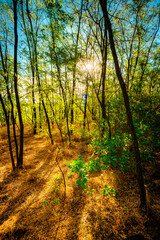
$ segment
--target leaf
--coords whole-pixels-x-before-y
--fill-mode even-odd
[[[60,204],[60,200],[58,199],[56,199],[52,202],[59,204]]]
[[[108,169],[104,166],[102,166],[100,167],[104,170],[106,170]]]
[[[78,186],[82,186],[82,184],[83,184],[81,180],[77,180],[76,183]]]
[[[46,205],[50,204],[46,201],[42,202],[42,205]]]
[[[88,182],[88,178],[84,178],[83,183],[87,183]]]
[[[115,162],[111,162],[111,165],[115,167],[116,167],[116,163]]]
[[[104,189],[102,189],[102,194],[105,195],[106,194],[106,190]]]

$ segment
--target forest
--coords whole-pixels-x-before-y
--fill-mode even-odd
[[[0,0],[0,7],[0,239],[5,240],[29,240],[75,240],[160,240],[160,235],[160,100],[160,3],[156,0],[20,0]]]

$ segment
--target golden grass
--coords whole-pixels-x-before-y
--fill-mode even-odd
[[[61,149],[58,156],[58,161],[65,175],[66,183],[66,198],[64,203],[64,188],[62,176],[58,166],[55,160],[57,153],[57,145],[51,146],[49,140],[43,134],[37,137],[30,134],[25,134],[24,145],[24,168],[13,172],[11,170],[10,158],[8,150],[5,130],[3,129],[0,154],[1,158],[0,167],[0,224],[0,239],[31,239],[35,240],[40,239],[57,239],[61,240],[70,239],[88,240],[105,239],[126,239],[133,234],[137,234],[141,233],[145,238],[149,240],[153,239],[153,232],[146,227],[149,218],[142,213],[139,208],[139,200],[138,189],[134,174],[132,172],[124,174],[120,173],[117,169],[109,169],[106,171],[102,170],[98,173],[90,174],[89,185],[91,188],[96,190],[92,196],[88,194],[84,194],[83,190],[76,187],[77,174],[73,174],[68,178],[69,171],[67,163],[77,159],[80,153],[86,161],[92,153],[85,143],[77,140],[70,145],[62,146],[58,137],[55,137]],[[113,197],[107,198],[101,194],[105,184],[117,190],[118,198]],[[154,207],[157,211],[159,201],[157,196]]]

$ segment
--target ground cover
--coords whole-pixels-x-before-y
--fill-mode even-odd
[[[66,144],[63,146],[59,137],[55,135],[54,141],[55,143],[52,147],[46,134],[32,136],[30,129],[26,129],[24,141],[24,168],[13,172],[11,170],[11,166],[6,132],[6,128],[2,127],[0,141],[0,226],[0,239],[6,240],[9,239],[74,239],[84,240],[101,239],[138,239],[159,240],[160,232],[159,226],[160,216],[159,198],[160,194],[159,174],[160,160],[158,153],[155,157],[155,162],[143,163],[145,181],[147,185],[147,194],[152,211],[147,214],[139,209],[139,197],[135,171],[131,170],[125,173],[120,172],[117,168],[109,168],[106,170],[101,169],[100,172],[90,174],[89,181],[90,190],[88,192],[77,186],[76,181],[78,178],[78,173],[72,173],[68,166],[71,161],[78,159],[79,154],[87,160],[92,153],[86,141],[77,136],[70,145]],[[109,198],[101,193],[105,185],[116,189],[116,197],[109,196]],[[66,192],[62,175],[60,167],[64,173],[66,184]],[[93,194],[90,193],[93,188]]]

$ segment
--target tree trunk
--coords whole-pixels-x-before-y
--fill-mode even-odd
[[[49,134],[51,142],[52,146],[53,144],[53,139],[51,131],[50,122],[46,108],[45,104],[43,99],[42,98],[42,103],[45,113],[48,127]]]
[[[86,81],[86,91],[85,95],[86,93],[86,98],[84,99],[85,103],[84,108],[84,115],[83,124],[83,128],[85,131],[86,121],[87,109],[87,105],[88,91],[88,76],[87,74]]]
[[[10,153],[11,159],[12,167],[13,171],[15,168],[15,164],[13,154],[11,141],[10,130],[9,115],[7,112],[6,107],[5,109],[5,105],[1,94],[0,92],[0,101],[2,105],[2,106],[5,116],[7,127],[7,131],[9,146]]]
[[[105,89],[106,77],[106,73],[107,57],[107,26],[105,21],[105,34],[103,43],[102,56],[102,71],[101,75],[102,83],[102,100],[101,104],[102,110],[102,119],[107,120],[106,111],[105,94]],[[105,130],[105,121],[103,124],[102,131],[102,136]]]
[[[18,41],[17,24],[17,0],[13,0],[14,14],[14,40],[15,38],[14,46],[14,88],[15,92],[16,102],[18,113],[19,122],[20,126],[20,148],[18,158],[17,164],[17,168],[19,168],[23,167],[23,139],[24,129],[22,117],[21,108],[19,99],[18,86],[18,79],[17,62],[17,57]]]
[[[41,121],[41,102],[45,113],[45,114],[48,127],[49,135],[51,142],[52,146],[53,144],[53,139],[51,131],[50,122],[46,107],[44,102],[42,90],[40,78],[39,72],[38,61],[37,44],[37,38],[36,38],[34,33],[32,21],[31,16],[29,9],[28,0],[26,0],[26,4],[27,14],[30,24],[32,37],[33,39],[35,62],[36,75],[38,87],[39,95],[39,115],[40,125],[40,129],[42,128]],[[35,99],[33,94],[33,96],[34,104],[35,106]],[[34,85],[34,77],[32,74],[33,78],[33,87]],[[35,110],[36,110],[34,105],[34,114],[36,114]],[[35,124],[37,124],[36,121]],[[36,115],[35,116],[36,118]]]
[[[73,67],[73,80],[71,100],[71,131],[70,131],[72,135],[73,133],[73,131],[72,126],[74,122],[74,100],[75,94],[76,80],[76,76],[77,60],[78,45],[79,41],[80,29],[81,24],[82,12],[83,4],[83,0],[81,0],[81,7],[79,16],[78,29],[76,42],[75,47],[75,55],[74,53],[75,61]]]
[[[33,134],[35,135],[37,132],[37,116],[36,112],[35,99],[35,94],[34,89],[35,83],[35,79],[33,66],[31,67],[32,69],[32,95],[33,109]]]
[[[33,109],[32,116],[33,132],[33,134],[36,134],[37,132],[37,116],[35,104],[35,94],[34,90],[35,86],[35,69],[34,64],[35,66],[34,62],[35,63],[34,49],[32,48],[32,44],[33,38],[31,38],[29,37],[29,33],[28,33],[26,25],[24,12],[23,7],[23,1],[20,2],[21,6],[22,18],[24,27],[24,31],[26,36],[29,52],[29,56],[30,64],[32,75],[32,100],[33,106],[32,111]]]
[[[104,18],[106,22],[107,27],[109,34],[109,38],[110,46],[112,53],[112,54],[114,61],[117,77],[119,81],[123,95],[125,105],[126,109],[127,118],[128,122],[131,132],[133,143],[134,150],[135,154],[136,168],[137,172],[137,176],[140,192],[140,196],[141,206],[146,206],[146,195],[145,191],[144,182],[142,171],[141,161],[139,149],[138,142],[135,129],[133,122],[128,95],[126,89],[126,88],[121,72],[119,65],[119,63],[115,47],[115,43],[114,42],[112,28],[110,20],[108,16],[108,14],[106,6],[106,0],[99,0],[103,13]]]
[[[15,141],[16,152],[17,162],[18,160],[18,145],[16,133],[16,129],[15,127],[16,121],[15,123],[14,109],[13,100],[12,102],[11,94],[9,90],[9,79],[8,75],[7,62],[7,56],[5,56],[5,62],[4,60],[3,51],[2,53],[1,42],[0,44],[0,51],[2,64],[3,70],[5,74],[4,75],[5,82],[6,84],[7,96],[11,105],[11,118],[13,127],[14,143]],[[6,55],[7,53],[7,42],[6,44]],[[8,115],[7,115],[8,117],[10,116]]]

